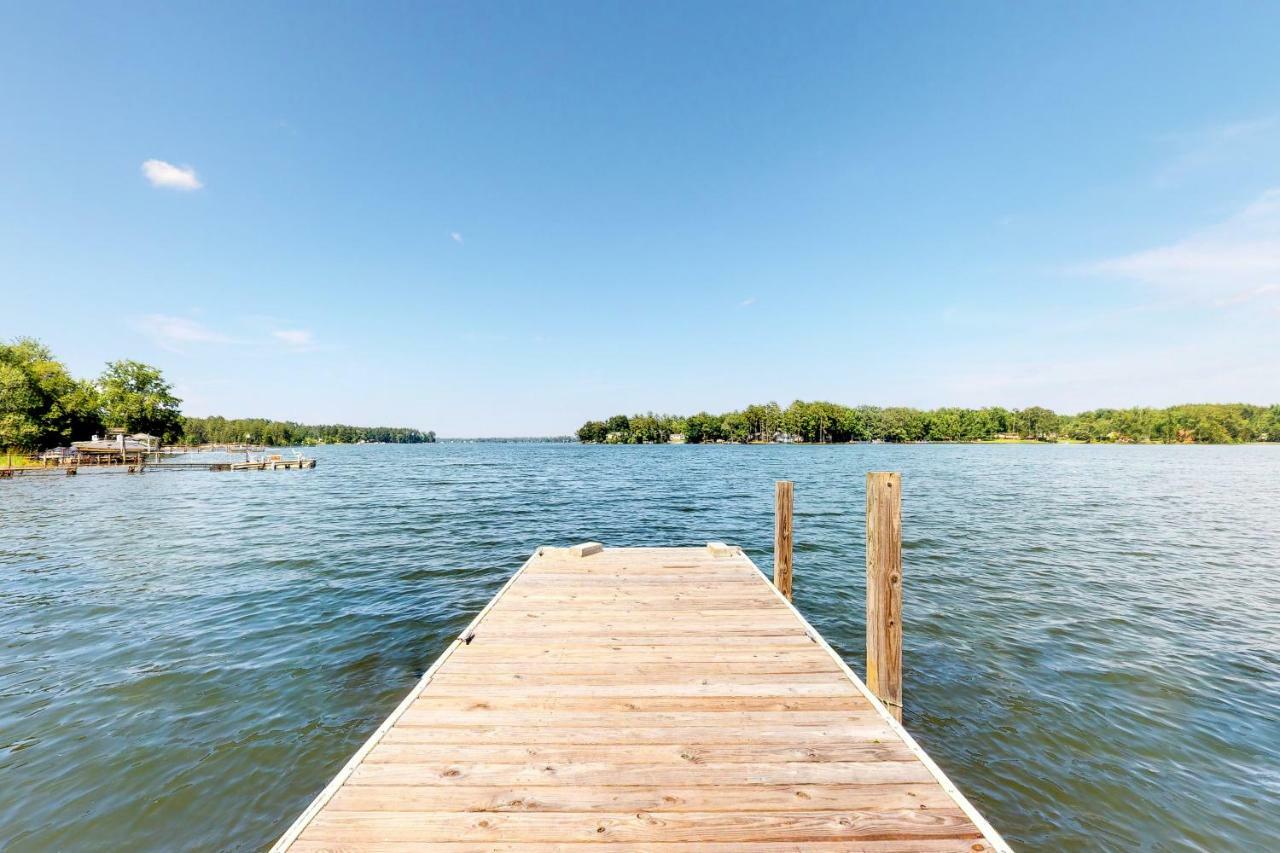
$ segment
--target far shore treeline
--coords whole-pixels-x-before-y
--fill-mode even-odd
[[[907,442],[926,441],[934,442],[1020,440],[1133,443],[1232,443],[1280,441],[1280,405],[1262,406],[1246,404],[1191,404],[1160,408],[1097,409],[1067,416],[1039,406],[1011,410],[998,407],[919,409],[904,407],[847,406],[823,401],[796,401],[784,409],[773,402],[723,414],[613,416],[603,421],[588,421],[576,432],[579,440],[586,443],[649,443],[768,442],[841,443],[861,441]]]
[[[277,446],[308,444],[370,442],[419,443],[436,441],[434,432],[406,428],[329,425],[306,425],[288,421],[183,416],[178,399],[159,369],[134,360],[111,361],[96,380],[75,379],[46,346],[31,338],[20,338],[8,344],[0,343],[0,450],[38,450],[69,445],[72,441],[85,440],[110,428],[156,436],[167,444],[244,443]]]
[[[399,427],[361,427],[338,424],[328,425],[306,425],[293,422],[261,419],[229,419],[219,416],[203,417],[183,417],[184,431],[179,444],[222,444],[247,442],[250,435],[253,443],[279,447],[283,446],[369,442],[398,443],[428,443],[436,441],[435,432]]]

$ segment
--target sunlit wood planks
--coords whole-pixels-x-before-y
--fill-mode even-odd
[[[975,851],[1008,849],[885,710],[739,549],[716,542],[704,548],[539,549],[276,845],[280,851],[550,851],[593,845],[615,850],[712,851]]]

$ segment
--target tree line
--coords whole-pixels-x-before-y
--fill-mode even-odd
[[[674,434],[689,443],[728,442],[740,443],[788,441],[811,443],[948,441],[977,441],[1007,439],[1098,442],[1231,443],[1280,440],[1280,405],[1262,406],[1246,404],[1190,404],[1159,408],[1097,409],[1067,416],[1039,406],[1011,410],[1000,407],[918,409],[906,407],[847,406],[823,401],[796,401],[784,409],[773,401],[722,414],[703,412],[686,416],[643,414],[588,421],[576,433],[583,443],[667,443]]]
[[[130,359],[110,362],[97,379],[76,379],[48,348],[35,339],[21,338],[0,346],[0,449],[36,450],[68,445],[113,428],[156,436],[168,444],[234,443],[248,441],[276,446],[367,441],[414,443],[435,441],[434,433],[404,428],[309,425],[260,419],[193,418],[182,415],[181,403],[159,369]]]
[[[249,442],[273,446],[284,446],[368,442],[401,443],[430,443],[436,440],[435,432],[395,427],[360,427],[340,424],[326,425],[307,425],[289,421],[279,421],[255,418],[235,419],[214,416],[201,418],[184,417],[184,431],[180,444],[224,444]]]

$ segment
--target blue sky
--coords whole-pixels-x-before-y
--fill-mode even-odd
[[[449,435],[566,434],[588,417],[647,410],[684,412],[800,397],[888,405],[1046,405],[1065,411],[1109,405],[1280,399],[1280,4],[578,3],[6,4],[0,39],[0,337],[39,336],[83,376],[122,356],[158,364],[175,383],[189,413],[415,426]]]

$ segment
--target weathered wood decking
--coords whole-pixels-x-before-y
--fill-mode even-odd
[[[613,850],[711,851],[982,851],[1009,849],[838,657],[741,552],[732,548],[619,548],[579,557],[569,549],[543,548],[522,567],[275,846],[278,851],[548,851],[602,844]]]

